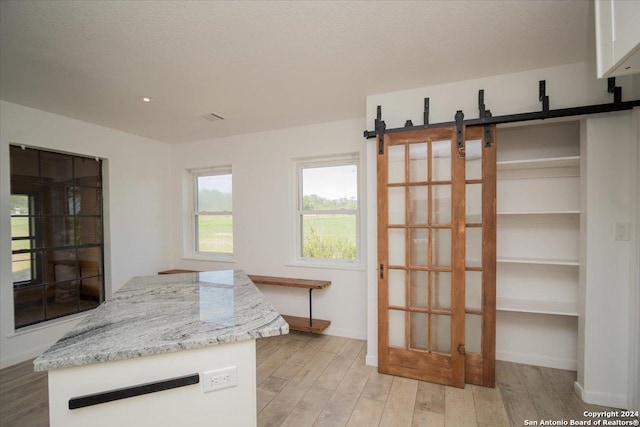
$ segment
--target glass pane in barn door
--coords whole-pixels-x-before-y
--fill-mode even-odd
[[[429,187],[425,185],[415,185],[410,187],[410,223],[416,225],[426,225],[428,220],[428,213]]]
[[[421,350],[428,350],[428,331],[429,327],[428,322],[428,314],[421,312],[410,312],[411,326],[411,348]]]
[[[419,143],[415,143],[409,144],[409,176],[410,182],[426,182],[428,178],[428,144],[424,141]]]
[[[405,149],[404,145],[396,145],[388,147],[388,184],[397,183],[405,183]]]
[[[445,140],[443,141],[433,141],[431,144],[431,158],[432,168],[431,181],[450,181],[452,176],[451,147],[451,140]]]
[[[451,224],[451,185],[447,184],[445,185],[435,185],[431,186],[432,197],[431,212],[431,220],[432,224]]]
[[[406,270],[389,269],[388,274],[388,282],[389,304],[390,306],[405,307],[406,301],[406,285],[405,287],[406,279]]]
[[[405,252],[406,244],[406,229],[402,228],[393,228],[388,230],[388,264],[392,266],[405,266],[406,264]]]
[[[410,266],[415,267],[426,267],[428,260],[428,248],[429,244],[428,233],[428,229],[424,228],[412,228],[410,231],[411,240],[410,238]]]
[[[388,192],[388,212],[389,224],[395,224],[402,225],[406,223],[405,206],[405,192],[406,188],[403,186],[401,187],[389,187]]]
[[[405,348],[405,311],[397,310],[388,310],[388,320],[389,330],[388,335],[389,339],[388,340],[389,346],[392,346],[401,348]]]
[[[428,307],[429,271],[413,270],[410,273],[410,286],[411,292],[410,307],[418,309],[425,309]]]
[[[441,129],[385,135],[384,152],[378,156],[379,234],[379,368],[380,372],[462,387],[464,383],[464,356],[457,351],[464,341],[464,294],[456,289],[463,289],[464,273],[464,242],[460,231],[464,224],[464,158],[458,154],[453,128]]]
[[[431,305],[433,309],[442,310],[451,310],[451,293],[452,289],[451,280],[451,272],[436,271],[431,273],[432,279]]]

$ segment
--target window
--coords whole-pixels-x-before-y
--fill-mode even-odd
[[[11,188],[11,240],[15,325],[15,329],[94,308],[104,300],[102,193],[102,167],[99,159],[59,153],[11,145],[10,150]]]
[[[340,264],[345,265],[358,263],[360,250],[359,239],[359,226],[360,222],[358,188],[358,155],[326,159],[303,160],[296,162],[297,187],[296,192],[296,260],[304,262]]]
[[[231,166],[211,169],[191,171],[195,187],[194,192],[193,230],[194,242],[194,249],[197,254],[208,255],[224,259],[233,256],[233,226],[232,203],[232,179]]]
[[[36,237],[34,222],[29,219],[33,217],[35,211],[34,204],[35,197],[27,194],[11,194],[11,225],[12,247],[12,280],[14,284],[26,284],[34,282],[36,278],[37,272],[35,260],[32,257],[32,252],[35,246]]]

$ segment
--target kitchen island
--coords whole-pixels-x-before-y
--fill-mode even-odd
[[[133,425],[137,426],[204,425],[234,425],[251,426],[256,424],[255,339],[289,333],[288,325],[242,271],[217,271],[183,274],[137,277],[132,279],[34,362],[34,370],[48,371],[50,426],[55,427]],[[219,388],[208,393],[208,388]]]

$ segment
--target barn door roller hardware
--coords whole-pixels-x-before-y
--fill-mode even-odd
[[[458,110],[455,115],[456,134],[457,147],[460,153],[464,147],[464,135],[463,128],[464,118],[464,114],[462,110]]]
[[[615,77],[611,77],[609,78],[608,79],[608,92],[614,94],[614,103],[618,104],[622,102],[622,96],[621,87],[615,85]]]
[[[464,120],[464,115],[461,110],[457,112],[454,121],[429,124],[429,98],[425,98],[424,102],[423,125],[414,125],[409,119],[403,128],[386,129],[386,125],[381,116],[381,105],[377,109],[377,117],[375,121],[375,131],[364,131],[364,137],[368,139],[375,138],[379,134],[379,155],[384,153],[383,137],[384,133],[393,133],[441,127],[456,126],[459,138],[457,142],[460,147],[461,132],[462,126],[485,126],[485,145],[491,145],[491,134],[490,125],[575,116],[609,112],[629,110],[635,107],[640,107],[640,99],[622,102],[622,88],[615,85],[615,78],[609,78],[607,84],[607,91],[613,94],[613,102],[609,103],[559,109],[549,110],[549,97],[546,93],[546,80],[539,81],[539,100],[542,104],[542,111],[497,116],[493,116],[484,103],[484,90],[480,90],[478,100],[479,118]],[[460,119],[459,113],[463,116]]]
[[[381,106],[377,106],[377,117],[375,120],[375,130],[372,137],[373,138],[376,134],[379,135],[379,142],[378,140],[379,148],[379,154],[384,154],[384,139],[383,141],[386,125],[382,118]]]
[[[429,98],[427,97],[428,98],[424,98],[424,104],[423,119],[423,123],[425,126],[429,124]]]
[[[542,112],[547,113],[549,112],[549,97],[546,93],[546,82],[545,80],[541,80],[540,82],[539,80],[539,100],[542,104]]]
[[[479,118],[487,118],[492,116],[491,111],[486,108],[484,101],[484,89],[479,90],[478,98]],[[485,146],[489,148],[492,144],[491,133],[491,125],[484,125],[484,130]]]

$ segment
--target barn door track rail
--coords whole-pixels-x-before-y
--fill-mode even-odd
[[[566,117],[628,110],[640,106],[640,99],[622,102],[622,88],[614,83],[616,78],[612,77],[607,80],[607,91],[613,95],[613,102],[609,103],[549,110],[549,97],[546,93],[546,80],[539,81],[539,100],[542,105],[542,110],[534,112],[513,114],[498,116],[492,116],[491,111],[486,108],[484,101],[484,90],[479,90],[478,101],[479,117],[472,119],[464,119],[464,114],[462,110],[457,111],[452,122],[429,123],[429,98],[424,98],[423,125],[414,125],[411,120],[407,120],[404,127],[390,129],[386,129],[386,125],[382,118],[382,107],[377,105],[377,116],[375,120],[375,129],[371,131],[364,130],[364,137],[370,139],[379,136],[378,147],[379,155],[384,153],[384,134],[418,130],[440,127],[457,126],[457,143],[459,150],[464,146],[462,126],[485,126],[485,145],[489,146],[492,144],[490,127],[491,125]]]

